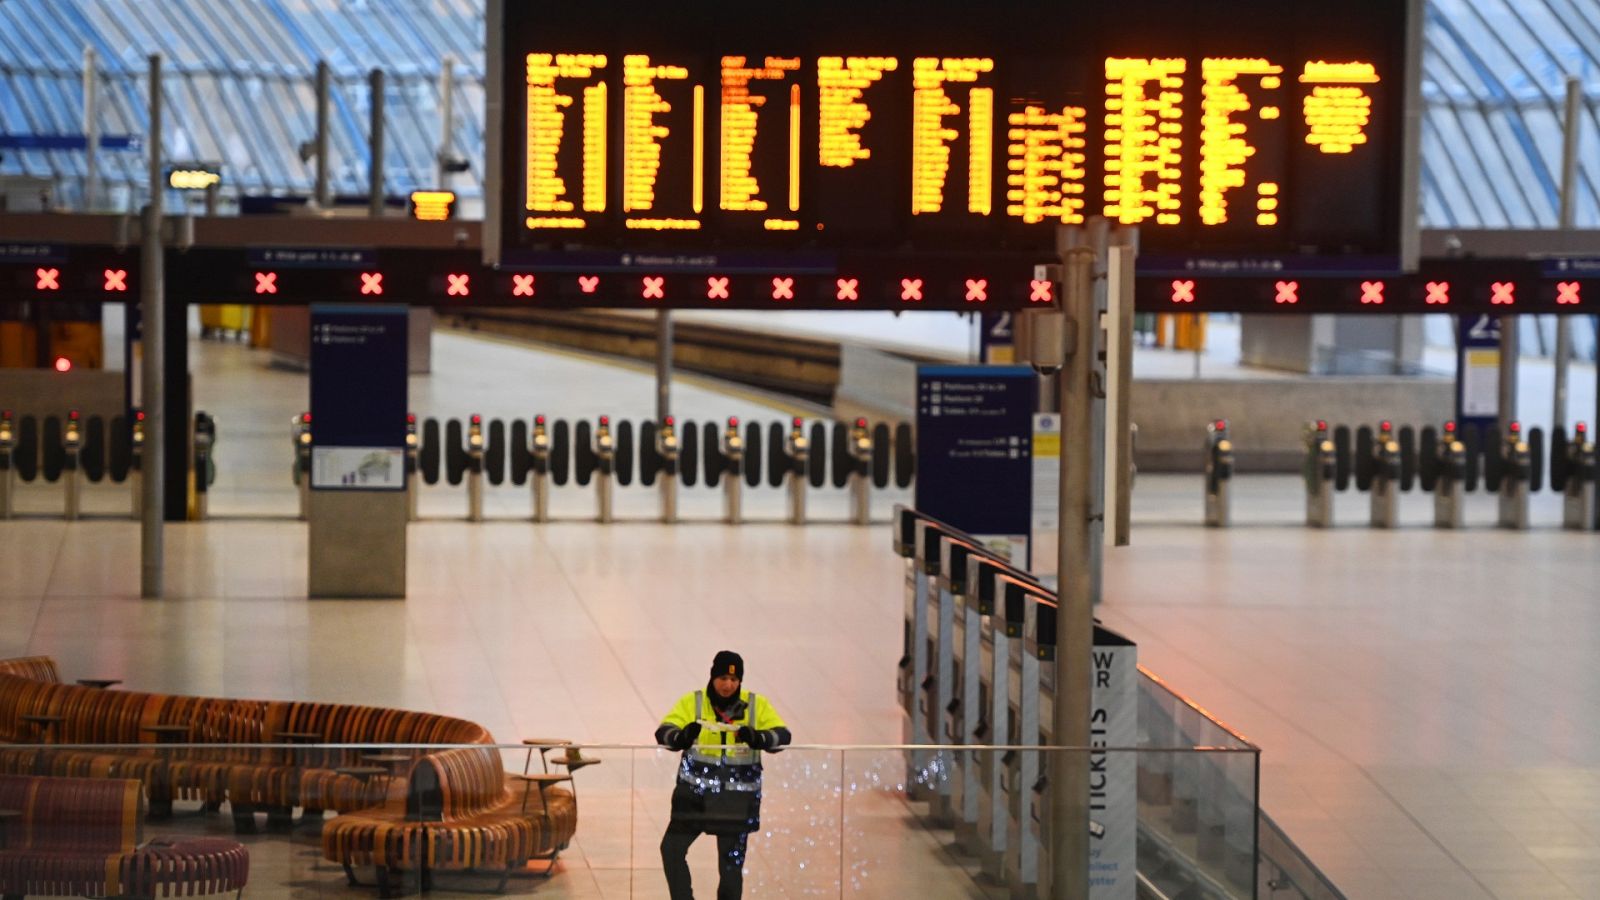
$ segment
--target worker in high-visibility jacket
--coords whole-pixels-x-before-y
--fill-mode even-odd
[[[717,837],[719,860],[718,900],[736,900],[741,896],[748,835],[760,828],[761,752],[776,752],[792,741],[790,732],[767,698],[742,689],[743,658],[729,650],[716,653],[706,688],[684,695],[664,718],[654,737],[661,746],[684,752],[673,796],[671,820],[660,847],[671,900],[693,900],[691,876],[687,861],[689,847],[701,833]]]

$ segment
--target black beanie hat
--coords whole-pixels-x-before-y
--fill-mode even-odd
[[[710,675],[713,679],[719,676],[730,674],[742,681],[744,673],[744,661],[740,655],[732,651],[723,650],[716,654],[712,663]]]

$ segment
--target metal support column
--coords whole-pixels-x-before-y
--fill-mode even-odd
[[[83,52],[82,73],[82,85],[84,106],[83,117],[83,130],[85,137],[85,161],[86,173],[83,191],[82,207],[85,212],[94,212],[98,202],[99,186],[98,155],[100,140],[98,105],[97,55],[93,47],[85,47]]]
[[[145,439],[142,464],[141,575],[141,596],[148,598],[162,597],[164,590],[163,515],[164,511],[166,438],[164,428],[167,415],[164,384],[166,327],[162,233],[164,195],[163,188],[161,55],[149,56],[149,119],[147,135],[149,202],[145,209],[142,231],[141,288],[141,403],[145,420]]]
[[[376,218],[383,216],[385,195],[384,180],[384,107],[385,76],[381,69],[373,68],[369,75],[370,107],[369,140],[369,216]]]
[[[1569,76],[1566,83],[1566,97],[1559,220],[1559,227],[1566,232],[1575,226],[1577,165],[1581,131],[1582,83],[1578,76]],[[1567,423],[1570,361],[1572,353],[1571,316],[1557,315],[1556,320],[1556,342],[1554,354],[1554,379],[1552,429],[1565,429]]]
[[[1100,331],[1095,274],[1097,264],[1095,248],[1076,245],[1084,233],[1065,228],[1058,230],[1057,247],[1063,262],[1064,365],[1059,373],[1063,447],[1082,451],[1061,453],[1059,559],[1059,613],[1057,619],[1057,696],[1052,719],[1052,738],[1060,746],[1087,747],[1090,741],[1093,597],[1103,524],[1100,499],[1095,496],[1096,471],[1104,469],[1104,420],[1096,414],[1102,403],[1104,376],[1099,355]],[[1090,772],[1087,758],[1070,756],[1056,761],[1050,782],[1052,897],[1068,900],[1084,900],[1088,897]]]
[[[671,415],[671,395],[672,360],[674,336],[670,312],[664,308],[657,312],[656,405],[656,422],[665,422]]]
[[[1518,420],[1518,372],[1520,357],[1519,316],[1505,315],[1499,318],[1500,342],[1498,380],[1498,423],[1496,441],[1508,434],[1512,423]]]
[[[314,137],[315,171],[315,200],[320,209],[328,209],[332,204],[330,184],[330,163],[329,159],[330,139],[329,123],[331,102],[331,69],[326,60],[319,60],[316,69],[316,132]]]
[[[441,128],[439,144],[436,155],[436,184],[440,190],[448,190],[448,182],[450,175],[449,166],[453,156],[453,90],[455,60],[453,56],[447,55],[442,59],[439,84],[440,98],[440,118]]]

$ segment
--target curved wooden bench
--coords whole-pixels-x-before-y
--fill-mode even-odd
[[[119,779],[89,779],[0,775],[0,807],[19,814],[7,827],[5,847],[0,848],[0,894],[7,899],[24,896],[113,896],[153,898],[159,894],[188,896],[226,891],[241,891],[248,879],[249,859],[245,848],[235,841],[212,838],[140,845],[141,787],[138,781]]]

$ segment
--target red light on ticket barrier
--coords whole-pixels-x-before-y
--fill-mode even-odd
[[[645,276],[642,280],[642,298],[647,299],[664,299],[664,277],[658,276]]]
[[[579,276],[578,280],[580,289],[584,294],[594,294],[596,291],[600,282],[599,276]]]
[[[1457,424],[1453,421],[1447,421],[1444,427],[1446,434],[1454,434],[1457,430]]]
[[[1385,420],[1380,423],[1380,432],[1388,432],[1393,430],[1391,420]]]
[[[602,415],[599,419],[599,424],[602,426],[609,426],[610,422],[610,418],[606,415]]]
[[[1361,303],[1365,305],[1380,305],[1384,303],[1385,282],[1380,281],[1363,281],[1362,286]]]
[[[836,297],[839,301],[852,302],[859,300],[858,290],[859,280],[855,278],[841,278],[836,280]]]
[[[987,292],[988,284],[987,279],[966,279],[966,302],[986,302],[988,298]]]
[[[1282,305],[1292,305],[1298,303],[1298,295],[1299,285],[1297,281],[1277,281],[1275,287],[1276,292],[1275,303]]]
[[[866,418],[862,417],[856,420],[855,424],[857,428],[866,428],[868,423]]]
[[[1220,431],[1226,430],[1227,426],[1226,420],[1219,419],[1214,422],[1214,429]]]
[[[707,276],[707,299],[718,299],[725,300],[729,299],[729,278],[724,276]]]
[[[72,363],[70,359],[66,357],[57,357],[54,362],[54,368],[57,372],[64,373],[70,371],[72,367]]]
[[[535,276],[531,274],[513,274],[512,279],[512,295],[519,297],[532,297],[535,293]]]
[[[120,269],[116,270],[106,269],[104,273],[104,290],[108,292],[124,292],[128,291],[127,282],[127,271]]]
[[[43,291],[60,291],[60,286],[59,280],[60,270],[56,268],[36,268],[36,290]]]
[[[777,301],[794,299],[793,287],[794,283],[794,277],[773,277],[772,282],[772,299]]]
[[[1522,429],[1521,425],[1519,421],[1512,421],[1509,426],[1509,429],[1512,435],[1520,434]]]
[[[482,421],[482,418],[480,414],[473,414],[470,418],[470,423],[473,425],[481,425]]]
[[[256,283],[254,291],[256,295],[278,294],[277,282],[277,272],[258,272],[254,273]]]
[[[546,424],[546,416],[542,415],[536,415],[535,420],[535,425],[542,425]]]
[[[1426,305],[1447,305],[1450,301],[1449,295],[1450,287],[1450,282],[1427,282],[1426,287]]]
[[[921,302],[923,298],[923,280],[919,278],[902,278],[901,283],[901,300],[908,302]]]
[[[380,295],[384,293],[382,272],[362,272],[361,277],[362,284],[360,291],[362,295]]]
[[[416,421],[416,415],[413,413],[408,413],[406,419],[408,425],[415,425]]]
[[[1562,282],[1557,284],[1557,305],[1580,305],[1580,292],[1581,286],[1579,282]]]
[[[792,421],[792,426],[795,428],[800,428],[803,424],[803,419],[800,417],[795,417]]]
[[[739,419],[735,416],[731,416],[728,420],[728,426],[730,429],[737,428],[739,424]]]
[[[135,416],[137,421],[141,422],[145,420],[145,412],[141,410],[136,412]]]
[[[470,295],[470,274],[458,274],[454,273],[447,276],[448,282],[447,295],[464,297]]]
[[[669,427],[675,425],[675,418],[672,416],[667,416],[664,421],[664,424]]]
[[[1587,433],[1587,427],[1586,423],[1580,421],[1575,424],[1575,433],[1581,437]]]
[[[1515,290],[1516,286],[1514,282],[1494,282],[1491,287],[1491,305],[1513,305],[1515,301]]]
[[[1030,303],[1048,303],[1053,302],[1053,282],[1047,279],[1032,279],[1030,283]]]
[[[1317,420],[1316,425],[1316,429],[1319,431],[1324,432],[1328,430],[1328,424],[1326,420]]]
[[[1171,297],[1172,302],[1176,304],[1193,303],[1195,299],[1195,282],[1191,280],[1174,280],[1171,285],[1172,290]]]

